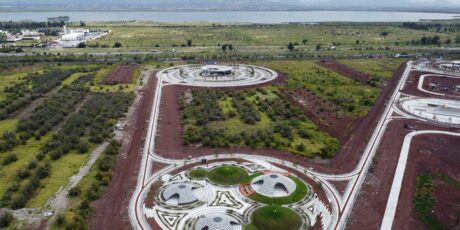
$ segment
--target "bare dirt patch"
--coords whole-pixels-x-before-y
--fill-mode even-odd
[[[460,168],[457,166],[460,165],[460,157],[457,150],[460,149],[460,138],[444,135],[422,135],[414,138],[412,143],[407,166],[403,181],[404,185],[401,190],[398,206],[393,226],[396,229],[408,229],[414,226],[421,226],[422,229],[427,227],[417,219],[414,208],[413,199],[415,193],[416,181],[416,177],[422,173],[439,174],[445,174],[459,181],[460,179]],[[450,204],[455,197],[459,198],[459,192],[456,190],[447,189],[445,185],[439,183],[436,178],[434,181],[435,186],[434,193],[437,201],[433,213],[438,219],[448,221],[444,224],[455,225],[455,216],[456,212],[449,211],[456,208],[449,206],[457,203],[457,209],[459,200]]]
[[[142,95],[139,101],[136,109],[126,129],[129,134],[122,146],[119,158],[113,171],[112,179],[101,198],[93,203],[94,208],[94,212],[89,222],[89,228],[98,230],[103,229],[130,229],[128,217],[128,206],[131,195],[135,188],[136,181],[142,155],[141,150],[143,146],[147,130],[147,122],[150,115],[152,103],[155,92],[156,80],[155,73],[153,73],[145,88],[141,89],[138,95]]]
[[[367,176],[354,207],[347,224],[347,229],[379,229],[382,221],[396,168],[404,138],[408,131],[404,129],[404,125],[408,124],[414,127],[418,130],[443,130],[454,131],[456,130],[442,128],[416,121],[393,120],[389,125],[383,138],[372,167],[371,171]],[[403,195],[403,189],[407,193],[404,197],[400,196],[399,200],[398,209],[393,227],[393,229],[423,229],[423,225],[416,219],[412,207],[412,197],[415,190],[415,178],[417,174],[414,170],[419,158],[419,154],[412,152],[416,150],[415,144],[411,146],[412,150],[410,154],[403,183],[404,185],[400,195]],[[449,140],[448,142],[438,144],[434,142],[427,143],[427,145],[439,145],[452,146],[453,141]],[[422,137],[416,137],[413,143],[417,141],[423,142]],[[431,164],[428,160],[422,164]],[[436,136],[426,136],[429,138],[436,138]],[[437,165],[441,168],[445,166]],[[455,150],[457,148],[451,147]]]
[[[102,84],[110,85],[119,84],[128,84],[132,82],[133,76],[134,73],[139,66],[138,64],[130,64],[126,65],[121,65],[119,66],[115,69],[103,80]]]
[[[364,73],[349,67],[348,66],[334,60],[323,60],[319,62],[318,63],[318,64],[324,67],[334,71],[340,74],[360,82],[364,84],[368,84],[372,79],[372,78],[373,77],[366,73]]]
[[[430,98],[453,99],[458,99],[458,96],[460,96],[460,92],[455,91],[451,87],[456,85],[460,85],[460,79],[449,78],[440,76],[431,76],[425,77],[423,85],[422,84],[423,89],[437,93],[445,94],[445,96],[437,95],[424,92],[420,91],[418,88],[419,81],[421,76],[425,74],[432,74],[425,72],[412,72],[402,92],[408,94],[415,96],[426,97]],[[430,89],[429,83],[439,84],[439,90],[434,90]],[[449,89],[447,91],[441,90],[445,87]]]

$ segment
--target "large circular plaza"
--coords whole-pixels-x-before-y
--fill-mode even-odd
[[[260,66],[239,64],[223,65],[219,65],[187,65],[172,67],[161,71],[157,73],[157,77],[161,79],[166,83],[167,83],[191,86],[210,87],[231,87],[255,85],[261,84],[272,81],[278,77],[277,72]]]
[[[229,161],[225,161],[182,169],[178,168],[179,173],[172,175],[167,174],[163,177],[162,182],[158,182],[159,187],[151,192],[154,196],[154,202],[145,204],[145,213],[147,218],[153,218],[162,229],[181,229],[198,230],[221,229],[229,230],[246,229],[279,229],[283,227],[288,230],[295,230],[308,227],[315,221],[318,214],[316,211],[322,204],[315,194],[312,187],[303,180],[287,171],[274,167],[275,171],[251,162],[244,162],[240,163]]]

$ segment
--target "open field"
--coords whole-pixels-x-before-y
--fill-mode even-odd
[[[406,61],[405,59],[387,58],[389,59],[364,59],[342,60],[338,60],[342,63],[352,68],[357,70],[368,74],[379,79],[387,80],[392,77],[393,73],[398,69],[398,67]]]
[[[339,106],[341,110],[354,116],[365,116],[374,104],[376,99],[380,92],[378,88],[368,86],[355,81],[318,65],[312,62],[306,61],[273,61],[267,63],[266,66],[286,74],[288,77],[286,88],[303,88],[313,92],[323,99],[335,104]]]
[[[215,90],[194,90],[190,92],[185,92],[181,97],[184,128],[183,141],[185,145],[200,143],[209,147],[250,146],[254,148],[265,148],[269,147],[305,156],[321,155],[325,157],[333,157],[338,147],[337,141],[326,134],[317,130],[316,125],[303,115],[299,108],[293,106],[285,99],[281,95],[277,89],[268,87],[234,93]]]
[[[92,43],[102,45],[112,46],[116,42],[121,42],[123,46],[136,47],[161,47],[186,46],[188,40],[192,40],[192,45],[201,46],[216,46],[224,44],[232,44],[236,46],[273,46],[284,47],[290,42],[299,44],[299,48],[314,50],[317,44],[329,45],[335,43],[350,47],[355,47],[357,39],[367,46],[379,47],[392,46],[396,43],[402,45],[413,40],[418,40],[424,36],[431,36],[440,35],[442,40],[455,39],[455,33],[439,33],[401,28],[394,24],[357,24],[351,25],[341,24],[299,25],[227,25],[197,24],[193,25],[175,24],[158,24],[150,22],[127,22],[125,23],[89,23],[94,28],[100,28],[113,30],[108,36]],[[385,37],[380,34],[385,31],[389,33]],[[308,40],[304,47],[303,43],[304,39]]]

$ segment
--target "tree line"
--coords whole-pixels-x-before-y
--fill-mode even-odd
[[[117,92],[115,93],[107,92],[109,93],[92,93],[80,108],[68,118],[58,131],[52,135],[50,139],[41,147],[40,151],[36,154],[36,158],[29,162],[25,167],[20,169],[17,173],[16,181],[10,185],[0,201],[0,207],[9,207],[13,209],[18,209],[24,207],[30,199],[34,196],[34,192],[41,186],[41,180],[49,176],[53,161],[58,159],[73,150],[83,154],[89,150],[88,141],[94,143],[100,143],[112,137],[112,132],[115,124],[113,122],[125,114],[134,97],[132,93]],[[99,169],[108,169],[113,163],[115,159],[111,159],[111,162],[101,162],[98,164],[106,164]],[[21,181],[28,179],[25,183]],[[19,193],[15,197],[14,193]]]
[[[79,72],[84,72],[91,71],[88,69],[80,69],[76,68],[78,69],[64,70],[55,69],[51,70],[47,70],[40,74],[36,72],[28,74],[22,79],[18,82],[14,83],[10,86],[5,87],[4,92],[6,98],[0,102],[0,119],[5,119],[13,113],[22,108],[23,108],[31,102],[41,97],[52,89],[60,85],[63,80],[67,78],[74,73]]]

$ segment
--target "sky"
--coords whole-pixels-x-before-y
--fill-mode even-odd
[[[409,7],[411,6],[416,7],[425,6],[423,7],[438,6],[460,6],[460,0],[264,0],[266,1],[277,2],[283,4],[291,3],[290,4],[313,6],[324,6],[351,7],[359,6],[364,7],[398,7],[402,6]],[[0,0],[0,3],[27,4],[33,4],[37,5],[42,4],[85,4],[94,5],[94,3],[109,4],[152,4],[164,2],[166,0],[96,0],[98,1],[90,0]],[[188,1],[207,2],[223,2],[227,1],[231,2],[233,0],[190,0]],[[181,1],[179,0],[169,0],[168,3],[175,1]],[[239,0],[242,1],[246,1],[250,2],[253,0]]]

